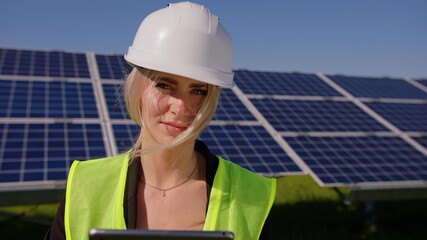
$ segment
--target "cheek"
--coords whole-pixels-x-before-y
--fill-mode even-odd
[[[150,116],[161,114],[162,114],[167,111],[168,101],[168,97],[166,96],[162,96],[159,94],[150,94],[145,100],[146,106],[148,106],[148,112]]]
[[[193,114],[197,114],[201,108],[203,104],[204,100],[204,98],[197,98],[193,100],[190,106],[191,111]]]

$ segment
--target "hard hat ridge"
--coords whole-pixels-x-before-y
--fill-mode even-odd
[[[125,56],[126,61],[133,65],[187,77],[204,82],[222,87],[230,88],[234,85],[233,80],[232,63],[233,59],[232,54],[232,44],[230,36],[220,22],[217,16],[213,14],[205,7],[196,3],[186,2],[168,4],[168,7],[155,11],[146,17],[141,24],[137,32],[133,42]]]
[[[176,17],[173,22],[175,22],[183,26],[186,26],[203,32],[215,34],[219,22],[219,18],[213,14],[204,6],[189,2],[184,3],[189,5],[187,7],[183,4],[169,4],[169,9],[174,17]]]

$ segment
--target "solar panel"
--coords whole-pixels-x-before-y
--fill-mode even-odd
[[[85,54],[77,53],[70,53],[54,51],[34,51],[28,50],[2,49],[0,57],[0,73],[4,75],[14,75],[37,76],[67,77],[86,78],[90,78],[88,67]]]
[[[388,131],[386,128],[372,118],[351,102],[335,101],[321,101],[279,100],[266,98],[268,99],[252,99],[251,101],[277,131],[305,132],[316,131],[327,131],[331,132],[338,131],[366,131],[370,132],[377,131]]]
[[[0,117],[39,118],[39,117],[62,118],[98,118],[98,114],[92,84],[89,82],[85,83],[81,82],[49,81],[24,81],[20,80],[16,81],[4,80],[0,82],[1,102]]]
[[[52,123],[51,124],[43,123],[1,123],[0,128],[1,149],[0,154],[0,183],[7,182],[18,182],[52,180],[65,180],[67,174],[71,163],[74,159],[79,159],[83,160],[105,156],[106,155],[101,128],[99,124]]]
[[[304,161],[319,180],[323,186],[337,186],[376,185],[390,185],[398,187],[399,183],[402,184],[406,182],[427,180],[427,161],[426,156],[419,152],[414,150],[411,146],[398,137],[376,137],[372,136],[362,137],[314,137],[303,136],[299,137],[286,137],[286,140]]]
[[[427,87],[427,79],[422,79],[420,80],[417,81]]]
[[[96,57],[96,62],[97,62],[100,75],[101,79],[123,79],[126,74],[130,73],[131,69],[131,68],[126,62],[123,57],[123,55],[101,55],[97,54]]]
[[[134,124],[113,124],[113,130],[115,138],[117,148],[119,153],[125,152],[132,148],[135,141],[140,131],[140,129],[138,125]]]
[[[235,73],[235,82],[244,93],[249,94],[279,95],[291,95],[314,96],[340,96],[340,94],[321,80],[316,75],[312,74],[290,73],[269,72],[255,71],[237,70]]]
[[[221,92],[220,101],[217,110],[213,119],[215,120],[236,121],[256,121],[255,117],[252,114],[244,105],[238,98],[232,90],[227,89],[223,89]]]
[[[384,78],[355,77],[345,76],[338,76],[327,76],[332,80],[356,97],[386,98],[421,99],[427,99],[427,93],[413,86],[407,82],[402,79]]]
[[[272,176],[288,173],[301,173],[301,170],[295,163],[262,126],[243,126],[233,125],[217,126],[211,125],[201,134],[201,140],[205,142],[213,153],[221,156],[234,162],[239,165],[255,172],[261,173]]]
[[[119,84],[104,84],[102,85],[104,93],[105,99],[109,114],[110,119],[129,119],[128,113],[127,113],[125,101],[123,97],[122,88],[122,84],[117,83]]]
[[[427,103],[423,104],[396,103],[387,103],[374,102],[370,103],[366,103],[367,105],[386,119],[397,127],[403,131],[414,131],[427,132]]]
[[[426,148],[427,148],[427,136],[423,136],[425,137],[413,137],[413,139],[414,139]]]

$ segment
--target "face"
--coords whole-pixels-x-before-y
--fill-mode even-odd
[[[190,126],[201,107],[206,97],[209,86],[205,83],[181,76],[164,73],[157,79],[150,79],[151,84],[143,90],[141,98],[141,105],[145,116],[144,127],[147,131],[143,131],[144,139],[144,144],[150,145],[153,144],[163,144],[171,142],[177,136],[186,130]]]

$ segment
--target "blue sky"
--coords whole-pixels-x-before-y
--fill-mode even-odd
[[[339,74],[363,76],[378,76],[427,78],[427,0],[292,0],[275,1],[212,0],[210,1],[194,1],[205,5],[218,16],[233,38],[235,59],[234,64],[236,69],[265,70],[270,71]],[[120,1],[82,0],[65,1],[55,0],[2,0],[0,4],[0,47],[14,47],[32,49],[78,51],[91,51],[99,53],[125,53],[132,41],[139,24],[146,15],[175,1],[151,0],[124,0]]]

